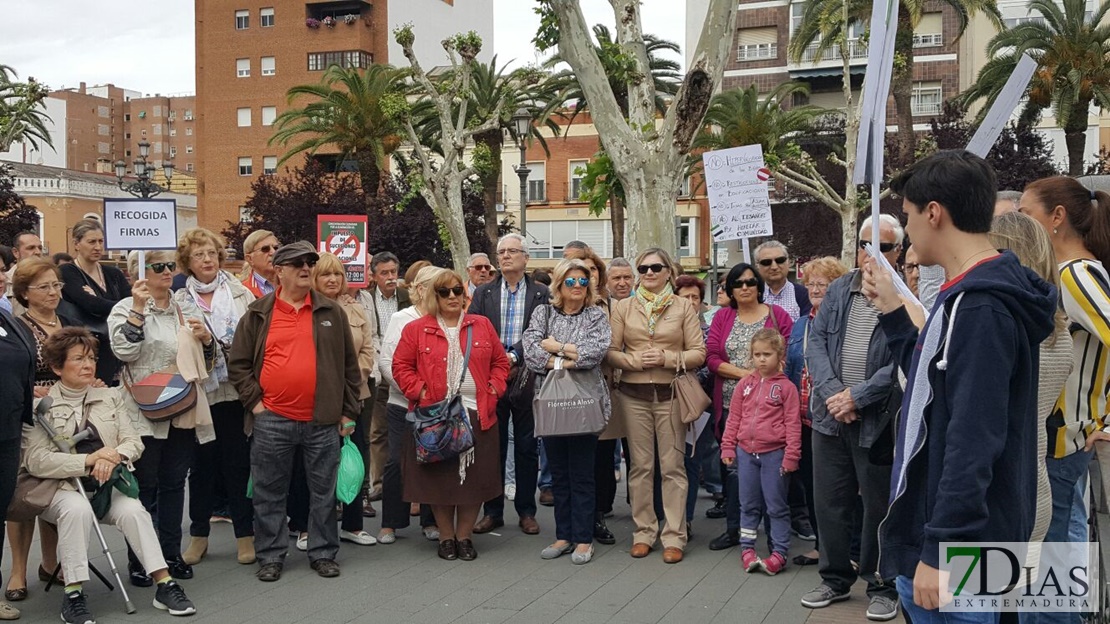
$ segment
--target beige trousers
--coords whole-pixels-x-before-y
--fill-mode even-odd
[[[76,490],[58,489],[51,503],[41,515],[42,519],[57,526],[59,536],[58,556],[61,563],[64,577],[67,583],[82,583],[89,580],[88,550],[93,522],[97,521],[89,502]],[[117,490],[113,490],[111,506],[101,523],[115,526],[121,531],[148,573],[168,568],[149,514],[138,500],[130,498]]]
[[[626,433],[631,453],[631,462],[628,485],[630,494],[633,519],[636,526],[633,537],[633,542],[654,545],[658,536],[664,546],[684,549],[686,544],[685,508],[688,486],[683,457],[675,438],[675,432],[670,413],[670,401],[646,401],[622,395],[619,403],[623,411]],[[653,502],[656,449],[661,473],[662,497],[665,525],[660,533]]]

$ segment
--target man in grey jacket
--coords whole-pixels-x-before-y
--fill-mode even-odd
[[[886,509],[891,471],[890,461],[880,456],[892,453],[893,436],[888,426],[902,398],[892,357],[878,323],[878,311],[861,292],[862,275],[858,268],[832,283],[811,326],[805,357],[812,383],[809,408],[813,424],[813,451],[815,508],[819,540],[821,584],[801,598],[802,606],[818,609],[848,598],[858,575],[867,581],[870,602],[866,617],[880,622],[897,616],[897,593],[892,581],[886,582],[877,575],[878,554],[877,529]],[[896,263],[904,233],[895,217],[880,215],[880,250],[892,264]],[[853,569],[851,551],[853,534],[861,539],[857,571]],[[860,241],[869,241],[872,226],[868,218],[861,227]],[[857,264],[861,264],[868,254],[862,248],[858,251]],[[857,517],[858,500],[862,499],[863,517]]]

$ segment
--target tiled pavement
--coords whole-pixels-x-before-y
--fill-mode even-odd
[[[622,490],[611,527],[620,539],[616,546],[599,546],[593,563],[574,567],[567,556],[554,561],[541,561],[538,551],[553,539],[552,510],[541,507],[539,519],[544,532],[539,536],[524,536],[512,523],[496,533],[476,537],[479,558],[472,562],[438,560],[435,545],[423,539],[416,527],[404,530],[396,544],[365,547],[344,544],[340,553],[342,577],[322,580],[311,571],[304,554],[292,549],[283,578],[275,583],[261,583],[252,575],[256,568],[235,563],[233,538],[230,525],[215,525],[209,555],[196,569],[195,579],[182,582],[200,612],[186,621],[197,624],[326,622],[462,624],[471,623],[571,624],[600,623],[770,623],[774,624],[864,622],[866,603],[861,582],[851,600],[815,612],[800,606],[799,597],[819,582],[815,567],[789,567],[776,577],[741,572],[736,549],[714,553],[706,543],[723,529],[724,521],[703,518],[708,499],[700,501],[695,536],[681,564],[665,565],[658,550],[638,561],[628,557],[631,523]],[[139,613],[126,616],[120,596],[94,581],[87,585],[91,608],[100,623],[129,622],[168,622],[173,618],[152,608],[153,589],[129,589]],[[58,622],[61,594],[58,588],[44,595],[41,583],[33,582],[29,599],[19,604],[25,622]],[[121,538],[113,528],[106,529],[117,564],[125,561]],[[98,553],[91,560],[107,574],[106,560]],[[379,523],[368,519],[366,529],[376,534]],[[32,548],[32,572],[38,560],[37,543]],[[810,544],[797,543],[792,556]],[[7,573],[9,557],[2,562]]]

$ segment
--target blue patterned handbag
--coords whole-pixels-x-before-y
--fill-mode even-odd
[[[456,391],[452,396],[431,405],[415,408],[406,414],[406,419],[412,426],[415,445],[417,462],[421,464],[437,463],[453,459],[474,447],[473,431],[460,392]],[[467,372],[472,343],[472,327],[468,327],[466,335],[467,345],[463,365],[463,379]]]

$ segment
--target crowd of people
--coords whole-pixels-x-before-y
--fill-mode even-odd
[[[127,539],[129,584],[155,588],[154,606],[180,616],[197,612],[181,585],[208,555],[212,521],[232,523],[238,563],[255,565],[261,582],[281,579],[291,541],[321,577],[340,576],[340,545],[393,545],[415,517],[442,559],[473,561],[482,535],[505,526],[508,499],[522,534],[539,535],[538,505],[554,506],[554,542],[536,545],[539,556],[584,565],[595,557],[595,544],[626,540],[632,558],[646,558],[659,546],[665,563],[681,563],[690,545],[699,490],[714,498],[705,516],[725,519],[725,529],[706,544],[715,551],[738,547],[742,570],[776,575],[789,565],[817,565],[821,583],[800,600],[814,610],[848,598],[856,580],[865,580],[871,620],[941,621],[940,541],[1062,542],[1087,540],[1087,472],[1095,443],[1110,438],[1104,422],[1110,373],[1110,197],[1063,176],[1040,180],[1018,193],[998,193],[990,166],[967,152],[948,151],[921,160],[892,182],[905,216],[880,215],[875,250],[870,217],[861,224],[855,267],[826,256],[802,263],[778,240],[759,244],[752,260],[730,267],[713,294],[660,247],[606,262],[581,241],[569,241],[553,271],[528,271],[529,247],[519,233],[501,237],[494,255],[474,253],[462,274],[421,261],[405,268],[389,251],[371,257],[368,289],[349,287],[339,258],[260,229],[245,238],[243,272],[229,273],[225,240],[202,227],[184,232],[175,251],[131,252],[125,272],[104,262],[104,227],[94,218],[73,225],[72,258],[47,258],[36,233],[16,235],[1,279],[10,293],[0,301],[0,505],[7,509],[11,563],[0,620],[20,617],[13,603],[27,598],[29,552],[37,526],[42,546],[38,577],[65,585],[61,618],[71,624],[93,623],[82,586],[89,578],[87,546],[93,522],[116,525]],[[566,370],[594,388],[602,423],[591,430],[538,436],[535,397]],[[350,436],[368,469],[359,495],[352,503],[336,505],[340,450]],[[624,460],[633,533],[616,537],[608,526]],[[425,446],[421,425],[452,422],[451,455]],[[82,440],[71,453],[31,414],[41,401],[40,418],[61,436]],[[1022,621],[1078,621],[1078,614],[1023,614]],[[705,395],[705,413],[682,413],[689,393]],[[374,535],[363,527],[381,502],[380,530]],[[999,621],[995,614],[964,614],[968,621]],[[811,545],[789,559],[795,539]],[[188,491],[188,544],[182,543]]]

